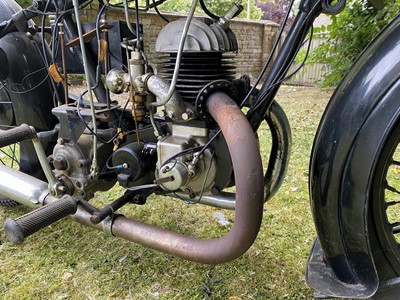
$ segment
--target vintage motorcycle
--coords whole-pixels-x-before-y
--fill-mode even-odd
[[[21,243],[26,237],[64,217],[70,216],[79,223],[134,242],[195,262],[213,264],[238,258],[251,246],[259,231],[264,203],[274,195],[282,183],[288,163],[291,142],[290,127],[284,112],[274,98],[309,31],[315,18],[321,13],[336,14],[342,11],[346,1],[304,0],[281,48],[276,50],[283,31],[279,31],[270,56],[256,82],[251,83],[248,75],[236,78],[233,53],[239,50],[235,35],[229,27],[230,22],[242,9],[239,0],[221,17],[213,15],[202,0],[194,0],[187,17],[168,23],[160,32],[155,46],[157,54],[156,61],[149,61],[143,46],[143,28],[138,12],[155,8],[166,0],[111,3],[100,1],[98,17],[94,25],[80,22],[80,11],[91,1],[75,0],[34,0],[30,8],[22,9],[12,0],[0,0],[0,120],[1,124],[0,205],[10,207],[21,204],[35,209],[14,220],[7,220],[4,227],[7,238],[13,243]],[[400,224],[396,196],[400,191],[396,169],[400,164],[397,150],[400,139],[400,18],[396,18],[376,38],[362,54],[334,93],[326,109],[315,137],[310,166],[310,186],[311,206],[318,235],[311,252],[306,275],[308,284],[318,292],[317,297],[336,297],[396,299],[400,282]],[[180,198],[195,203],[235,210],[235,221],[231,230],[223,237],[207,240],[187,236],[133,220],[117,213],[123,205],[143,205],[152,193]],[[271,149],[267,169],[263,172],[256,132],[264,121],[271,130]],[[110,190],[117,183],[125,189],[124,195],[103,207],[95,207],[89,202],[96,192]],[[84,72],[87,84],[86,91],[76,97],[68,92],[67,75],[68,70]],[[107,9],[122,8],[127,22],[121,25],[107,19]],[[121,106],[109,95],[123,93],[130,95],[126,106]],[[210,19],[193,18],[198,2]],[[36,26],[31,19],[42,16],[41,27]],[[255,88],[270,66],[261,89]],[[137,17],[134,25],[128,19],[132,13]],[[45,39],[46,32],[51,36],[50,45]],[[47,16],[52,20],[51,27],[45,23]],[[228,187],[234,187],[236,192],[226,192]]]

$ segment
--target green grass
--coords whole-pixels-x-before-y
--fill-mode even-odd
[[[31,236],[21,245],[15,246],[6,241],[4,233],[0,232],[0,299],[7,299],[226,299],[230,300],[249,299],[311,299],[313,293],[305,284],[304,273],[308,255],[315,233],[309,207],[308,188],[308,166],[313,136],[324,107],[332,91],[297,87],[283,87],[277,98],[286,111],[292,126],[293,147],[289,171],[282,187],[275,197],[266,204],[262,227],[255,243],[245,255],[235,261],[220,265],[204,265],[188,262],[118,239],[106,236],[102,233],[82,226],[67,218]],[[218,224],[213,216],[217,209],[194,205],[186,205],[179,201],[153,197],[146,206],[124,208],[123,212],[139,219],[171,229],[205,237],[223,235],[228,229]],[[12,209],[0,209],[0,224],[7,218],[14,218],[26,212],[24,208]],[[122,191],[115,189],[108,193],[98,194],[96,201],[104,203],[118,197]],[[264,130],[259,132],[264,160],[267,156],[268,133]],[[228,219],[234,218],[232,212],[223,212]]]

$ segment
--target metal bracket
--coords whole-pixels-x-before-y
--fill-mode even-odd
[[[33,144],[41,166],[44,172],[46,178],[48,182],[48,188],[52,196],[55,196],[63,194],[62,191],[62,184],[57,180],[49,163],[42,145],[39,140],[35,129],[31,126],[30,128],[34,133],[34,137],[32,140]]]
[[[112,217],[109,216],[104,219],[101,223],[102,225],[102,229],[105,234],[112,236],[114,236],[112,232],[112,228],[114,220],[114,215],[110,216]]]

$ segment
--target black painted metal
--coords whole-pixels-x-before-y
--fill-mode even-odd
[[[38,132],[52,130],[58,122],[56,118],[50,113],[53,106],[54,90],[40,51],[42,48],[40,35],[30,36],[23,32],[15,32],[7,35],[0,39],[0,48],[6,53],[9,66],[9,74],[5,81],[7,85],[6,89],[9,99],[12,103],[15,120],[15,125],[26,123],[35,128]],[[22,142],[20,145],[20,170],[39,178],[44,178],[40,165],[36,157],[36,153],[30,142]],[[0,0],[0,22],[9,19],[14,13],[20,9],[14,1],[8,0]],[[52,143],[43,143],[46,153],[50,154],[52,150]],[[49,51],[46,55],[50,56]]]
[[[108,29],[108,45],[111,56],[110,64],[110,68],[125,69],[128,64],[127,62],[126,51],[120,45],[124,37],[130,40],[136,38],[129,30],[125,22],[119,21],[108,21],[107,25],[112,25],[112,29]],[[66,60],[67,70],[69,74],[84,74],[83,64],[81,60],[80,47],[74,47],[66,51]],[[98,54],[98,42],[96,38],[94,38],[86,44],[87,49],[92,60],[95,61]],[[94,29],[95,27],[95,23],[82,23],[82,28],[84,34]],[[62,65],[61,44],[58,44],[59,49],[55,53],[56,55],[55,60],[60,66]],[[58,30],[53,25],[51,30]],[[104,63],[103,65],[103,75],[104,73]],[[72,24],[69,21],[68,24]]]
[[[272,103],[276,94],[294,59],[299,50],[306,35],[314,20],[321,12],[321,3],[324,0],[308,1],[303,0],[300,5],[300,10],[296,17],[274,62],[269,73],[265,80],[261,89],[256,98],[256,102],[249,111],[248,116],[249,122],[255,132],[263,121],[266,112]],[[255,110],[254,107],[258,107]]]
[[[107,101],[106,91],[104,85],[100,84],[96,85],[97,78],[96,69],[96,55],[88,44],[86,45],[87,57],[87,63],[89,71],[89,80],[92,86],[96,86],[94,93],[98,101],[102,103],[106,103]],[[66,15],[64,18],[65,37],[67,42],[72,39],[78,37],[77,27],[71,15]],[[74,47],[73,46],[73,51],[76,56],[75,60],[82,64],[82,53],[79,45]]]
[[[330,296],[345,297],[367,297],[373,295],[378,286],[378,278],[375,268],[368,225],[368,209],[370,193],[369,189],[379,147],[390,129],[399,112],[398,101],[393,95],[399,92],[400,64],[400,45],[399,41],[400,31],[400,17],[384,30],[358,60],[334,94],[325,112],[316,136],[310,166],[310,189],[312,210],[327,270],[332,273],[330,284],[320,292]],[[327,279],[325,271],[317,281],[308,279],[310,285],[321,289],[320,283]],[[340,288],[344,283],[347,287],[345,291]],[[308,268],[316,267],[311,263]]]

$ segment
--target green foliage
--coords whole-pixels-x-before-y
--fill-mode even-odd
[[[32,3],[32,1],[30,0],[16,0],[17,3],[22,7],[27,7],[31,5]]]
[[[316,128],[332,91],[305,87],[287,87],[283,86],[276,97],[286,112],[292,128],[293,141],[290,166],[282,188],[266,205],[263,218],[263,224],[254,245],[239,259],[221,265],[203,265],[184,261],[107,235],[76,223],[69,219],[62,220],[29,237],[22,245],[14,246],[6,240],[4,231],[0,230],[0,300],[25,299],[72,300],[88,299],[183,300],[237,300],[242,299],[267,300],[290,300],[313,299],[313,293],[304,280],[304,271],[315,233],[309,206],[307,173],[309,157]],[[222,227],[213,216],[219,210],[201,205],[188,205],[180,201],[158,196],[150,198],[144,206],[127,205],[119,212],[129,217],[168,229],[208,238],[223,235],[231,227]],[[268,126],[264,123],[258,132],[262,159],[267,163],[271,139]],[[123,190],[116,188],[106,193],[99,193],[98,197],[92,200],[90,204],[102,207],[123,194]],[[15,218],[29,211],[21,207],[13,210],[0,208],[0,225],[8,218]],[[233,212],[222,211],[228,220],[233,221]],[[75,93],[81,93],[83,89],[69,88]]]
[[[327,86],[332,86],[337,85],[362,51],[381,29],[389,23],[392,18],[398,14],[400,7],[400,0],[386,0],[386,6],[381,10],[377,10],[371,6],[367,0],[352,0],[348,2],[346,9],[340,15],[330,17],[333,24],[314,29],[314,33],[327,35],[329,38],[310,54],[309,63],[326,63],[330,71],[323,80],[322,85]],[[299,56],[304,55],[302,52]],[[301,57],[297,58],[301,61]]]
[[[183,13],[188,12],[191,4],[193,0],[179,0],[175,1],[167,1],[159,7],[161,10],[169,12],[178,12]],[[212,13],[216,15],[224,15],[235,1],[233,0],[218,0],[220,1],[212,0],[204,0],[205,4]],[[262,12],[255,5],[255,0],[252,0],[253,5],[251,5],[251,19],[255,20],[259,20],[262,14]],[[241,3],[244,7],[243,12],[238,16],[244,18],[245,18],[247,14],[247,4],[246,6],[247,1]],[[201,9],[200,5],[198,5],[197,13],[205,13]]]
[[[168,0],[158,7],[159,9],[166,12],[171,12],[184,13],[188,12],[192,2],[192,0]],[[229,9],[234,2],[237,2],[237,0],[219,0],[221,1],[213,0],[205,0],[204,2],[209,10],[213,13],[217,15],[224,15]],[[255,4],[257,0],[251,0],[252,4],[250,7],[250,13],[251,19],[255,20],[259,20],[262,16],[262,12]],[[16,0],[17,3],[23,7],[27,7],[32,4],[32,0]],[[243,12],[239,16],[239,18],[246,18],[247,14],[247,1],[241,1],[244,8]],[[109,0],[110,3],[113,4],[121,5],[123,1],[121,0]],[[139,0],[139,6],[145,6],[146,1],[142,0]],[[196,12],[200,14],[204,13],[201,9],[199,4]],[[134,2],[130,2],[130,7],[134,8]]]

